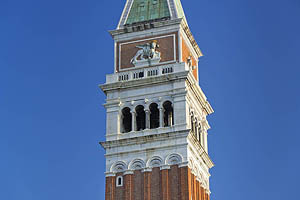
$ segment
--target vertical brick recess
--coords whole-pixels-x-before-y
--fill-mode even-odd
[[[196,181],[196,199],[199,200],[200,199],[199,192],[199,183],[200,182]]]
[[[161,199],[161,190],[162,192],[161,187],[160,168],[158,167],[154,168],[153,167],[151,174],[151,200],[154,200]]]
[[[203,187],[201,187],[201,193],[202,199],[200,200],[205,200],[205,191]]]
[[[201,200],[201,184],[202,183],[198,182],[198,200]]]
[[[192,194],[192,199],[196,199],[195,193],[196,195],[195,188],[195,178],[194,174],[191,174],[191,186],[192,192],[191,190]]]
[[[144,172],[144,200],[150,200],[151,198],[151,176],[150,172]]]
[[[179,184],[179,180],[180,176],[179,169],[177,165],[173,165],[175,166],[171,166],[171,168],[169,172],[169,177],[170,187],[169,185],[170,191],[170,195],[171,193],[170,198],[172,200],[180,200]]]
[[[134,200],[142,200],[143,198],[144,180],[143,180],[144,178],[143,173],[139,170],[134,172]]]
[[[170,200],[169,195],[169,189],[170,191],[169,183],[168,172],[170,171],[166,170],[162,170],[161,172],[162,188],[162,200]]]
[[[192,169],[188,168],[188,200],[190,200],[192,197],[192,186],[191,181],[192,179],[191,174],[191,170]]]
[[[197,194],[198,196],[197,189],[197,183],[196,176],[194,176],[194,196],[196,200],[197,198]]]

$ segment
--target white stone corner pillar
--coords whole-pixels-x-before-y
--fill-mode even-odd
[[[118,134],[120,134],[124,132],[124,128],[123,121],[124,117],[122,113],[123,112],[119,112],[118,123]]]
[[[204,144],[205,148],[204,146],[206,153],[208,153],[208,148],[207,135],[207,131],[204,131]]]

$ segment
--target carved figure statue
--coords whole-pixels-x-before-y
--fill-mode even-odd
[[[131,59],[131,63],[135,64],[139,62],[139,61],[143,61],[147,59],[149,60],[156,59],[160,59],[160,52],[156,51],[157,48],[159,48],[159,44],[158,46],[157,41],[152,41],[152,42],[141,45],[135,46],[138,48],[140,48],[140,50],[138,50],[135,56]],[[139,59],[141,60],[138,60]]]

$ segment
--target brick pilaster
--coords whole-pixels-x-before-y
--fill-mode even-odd
[[[115,200],[115,177],[106,177],[106,191],[105,200]]]
[[[124,176],[124,180],[125,194],[125,200],[133,200],[133,195],[134,197],[133,190],[133,186],[134,188],[133,181],[133,176],[134,175],[128,174]]]
[[[199,200],[200,200],[200,196],[199,191],[200,193],[199,188],[199,181],[196,181],[196,199]]]
[[[188,184],[189,186],[188,181],[188,171],[187,167],[184,167],[180,168],[180,186],[181,200],[189,200],[188,193],[189,193]]]

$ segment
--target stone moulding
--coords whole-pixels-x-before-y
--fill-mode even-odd
[[[205,164],[210,168],[214,167],[214,164],[207,153],[204,149],[199,143],[196,138],[191,131],[190,134],[188,136],[189,142],[190,140],[193,144],[195,148],[196,147],[197,152],[196,152],[200,158],[202,158]]]
[[[177,131],[170,133],[170,132],[159,134],[144,136],[132,138],[117,140],[110,141],[100,142],[101,146],[105,149],[116,147],[120,147],[124,146],[140,144],[145,143],[151,141],[160,141],[168,139],[170,136],[171,134],[173,139],[179,138],[186,137],[188,136],[188,132],[186,130],[184,131]]]

